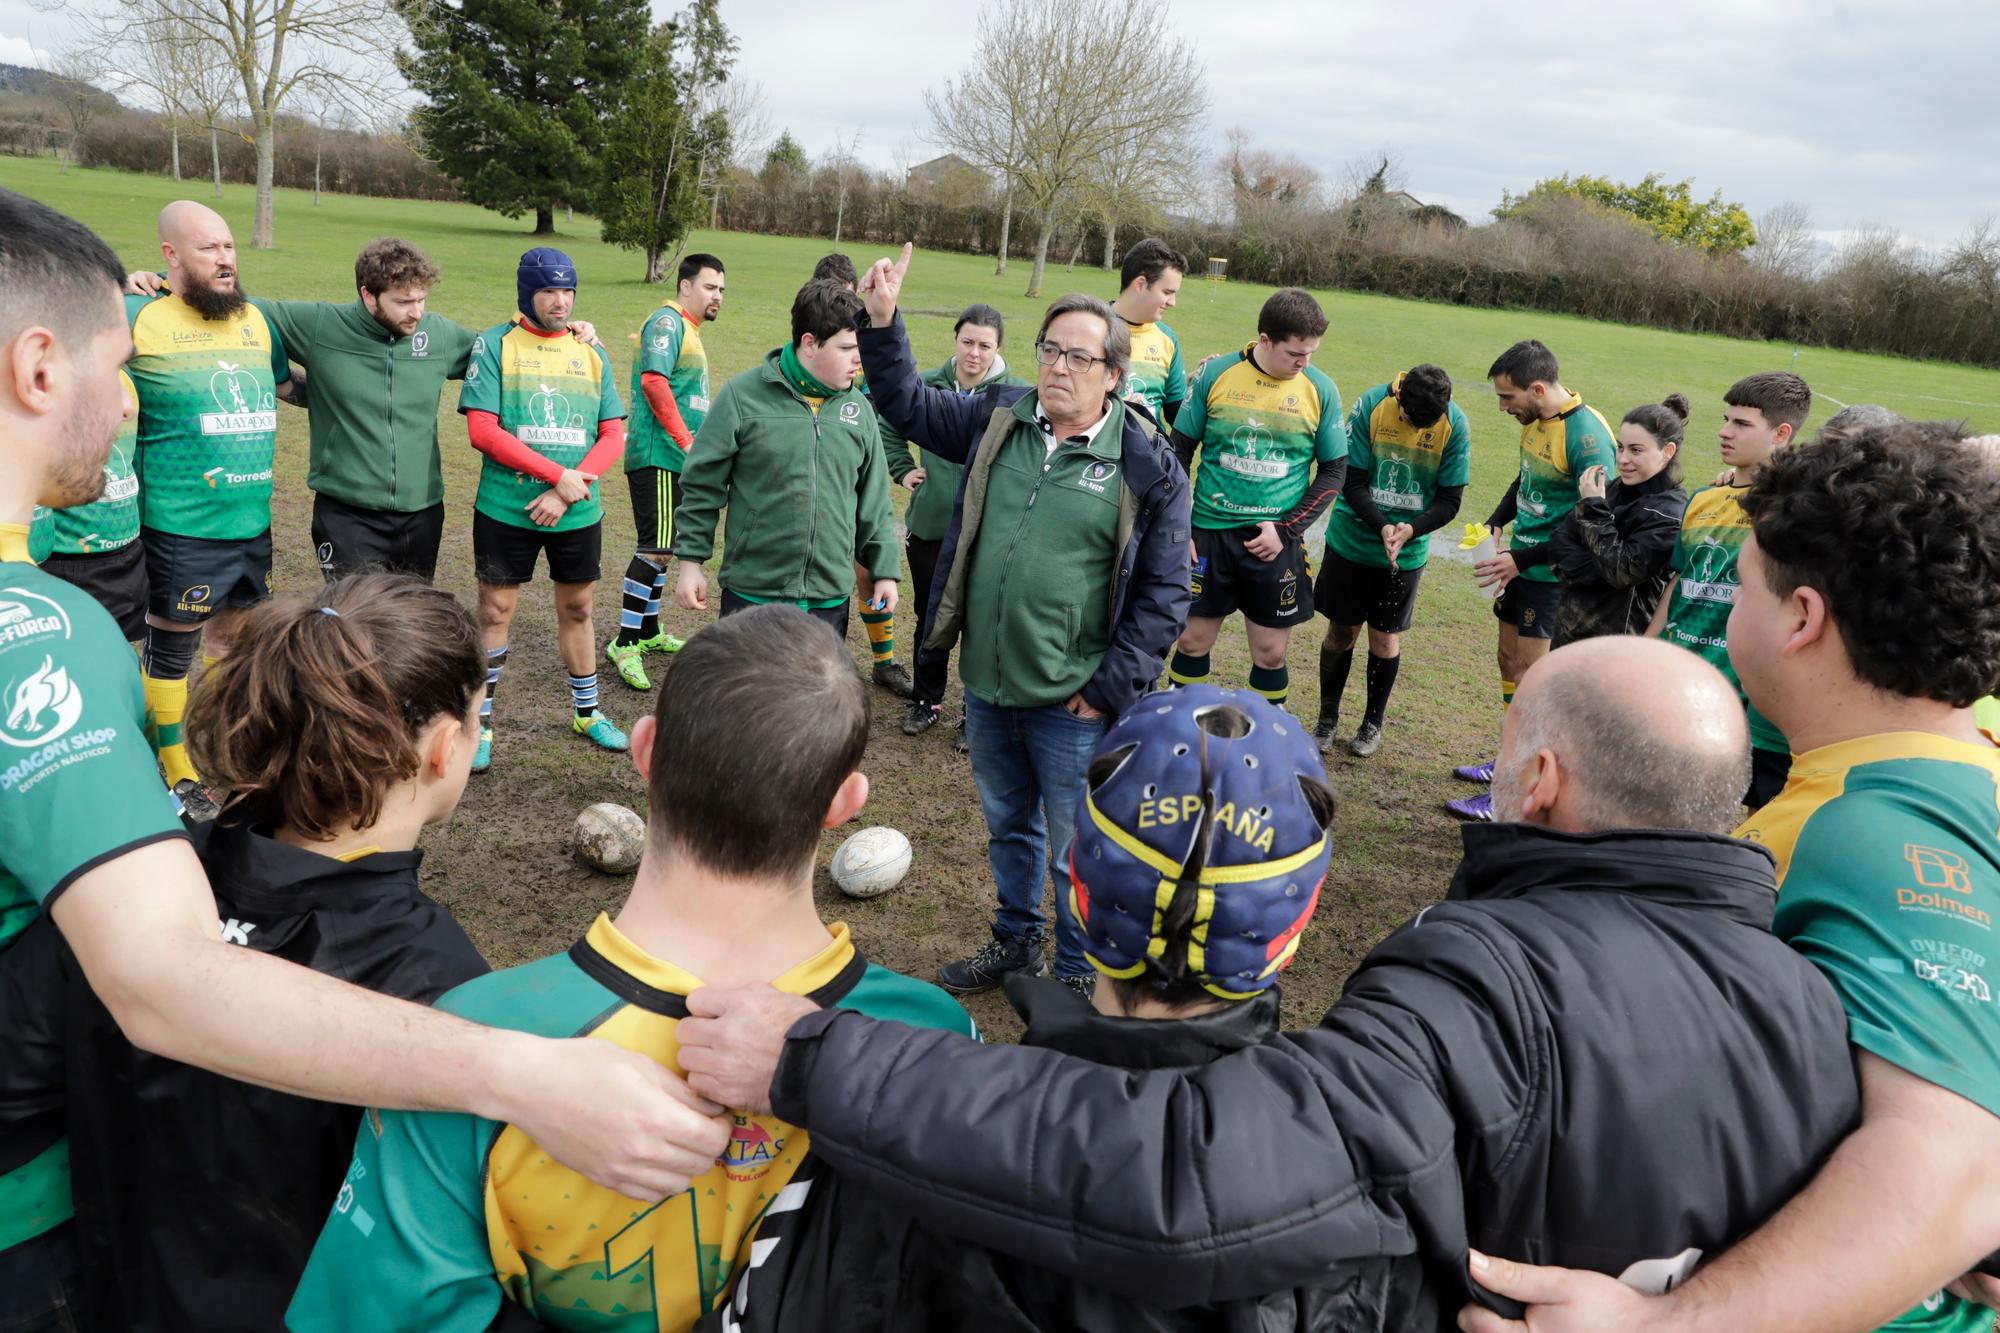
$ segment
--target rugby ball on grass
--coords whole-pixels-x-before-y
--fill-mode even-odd
[[[633,811],[616,803],[602,802],[586,807],[577,818],[574,831],[576,856],[585,864],[603,873],[621,875],[633,873],[640,863],[646,836],[645,822]]]
[[[845,840],[833,856],[830,872],[838,888],[848,896],[859,899],[873,898],[896,886],[905,878],[912,861],[912,846],[902,832],[885,825],[859,831]]]

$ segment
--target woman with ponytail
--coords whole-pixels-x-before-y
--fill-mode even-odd
[[[1617,434],[1617,478],[1608,480],[1602,467],[1588,469],[1578,480],[1579,501],[1549,544],[1550,561],[1562,586],[1562,601],[1552,647],[1599,635],[1644,632],[1664,590],[1687,496],[1682,488],[1679,453],[1689,412],[1688,400],[1678,393],[1628,412]]]
[[[187,719],[188,743],[204,774],[227,794],[216,822],[194,829],[196,847],[213,886],[225,939],[390,995],[426,1003],[488,968],[459,925],[419,888],[421,830],[448,817],[460,801],[477,743],[485,661],[477,626],[452,597],[411,576],[375,574],[344,577],[313,599],[268,602],[245,615],[237,648],[198,684]],[[142,1052],[127,1042],[71,959],[65,958],[65,1068],[77,1227],[92,1328],[240,1330],[280,1328],[291,1293],[347,1171],[362,1110],[250,1086]],[[260,1016],[245,1011],[230,1021],[254,1025]]]

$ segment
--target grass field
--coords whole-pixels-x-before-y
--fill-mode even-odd
[[[1518,427],[1495,408],[1481,373],[1516,338],[1539,336],[1563,359],[1564,380],[1615,423],[1628,408],[1679,390],[1696,406],[1686,457],[1689,478],[1704,481],[1721,465],[1712,430],[1726,385],[1751,371],[1794,367],[1817,389],[1816,421],[1844,403],[1876,402],[1913,416],[1965,418],[1988,431],[2000,430],[2000,372],[1662,332],[1531,313],[1464,309],[1337,292],[1319,294],[1333,322],[1318,361],[1348,399],[1420,360],[1449,369],[1474,427],[1473,475],[1464,516],[1483,517],[1516,472]],[[1485,756],[1498,736],[1492,617],[1462,564],[1433,562],[1379,755],[1331,762],[1341,804],[1335,855],[1319,912],[1285,984],[1288,1023],[1315,1021],[1361,954],[1390,928],[1442,893],[1457,858],[1458,833],[1439,803],[1468,790],[1448,778],[1449,765]],[[562,849],[576,811],[598,799],[644,808],[644,790],[629,765],[570,736],[546,581],[525,588],[506,677],[498,694],[495,770],[474,783],[457,818],[427,836],[426,884],[499,965],[568,947],[596,912],[619,903],[626,883],[579,868]],[[820,880],[824,913],[850,921],[861,948],[878,962],[923,976],[984,940],[992,897],[972,780],[945,727],[913,740],[900,735],[901,701],[879,691],[867,766],[876,792],[863,822],[892,824],[910,833],[918,856],[909,882],[878,901],[851,903]],[[445,271],[431,308],[477,328],[511,317],[516,256],[534,242],[527,225],[470,206],[325,196],[279,191],[276,250],[239,254],[243,280],[253,295],[352,300],[352,257],[367,240],[394,233],[423,246]],[[700,232],[689,245],[721,254],[730,269],[724,314],[703,336],[718,378],[746,369],[785,337],[791,296],[829,245],[821,240]],[[95,170],[60,173],[47,161],[0,158],[0,182],[78,216],[99,230],[131,267],[155,265],[154,214],[183,193],[211,202],[206,185]],[[999,306],[1011,322],[1005,351],[1022,367],[1042,302],[1022,298],[1026,264],[995,279],[990,258],[921,252],[911,267],[904,304],[920,363],[943,360],[956,311],[976,300]],[[594,223],[579,219],[554,239],[579,265],[578,315],[597,323],[627,389],[632,345],[628,337],[672,289],[641,284],[642,258],[599,243]],[[305,416],[282,408],[274,539],[279,593],[308,593],[320,584],[309,543]],[[1189,360],[1246,342],[1268,287],[1191,282],[1170,318]],[[439,582],[471,602],[470,501],[478,467],[449,393],[441,407],[449,520]],[[623,479],[606,478],[605,580],[597,596],[600,643],[617,621],[619,575],[632,543]],[[1292,641],[1293,709],[1310,722],[1317,710],[1318,624]],[[1112,296],[1115,276],[1051,267],[1044,296],[1076,289]],[[1240,685],[1249,666],[1240,634],[1227,629],[1214,657],[1219,682]],[[607,711],[626,726],[650,703],[604,672]],[[250,235],[251,190],[232,186],[218,205],[243,242]],[[1001,999],[988,994],[969,1006],[990,1034],[1019,1030]],[[1355,670],[1343,716],[1344,733],[1360,718],[1362,671]],[[671,610],[668,626],[685,637],[704,619]],[[899,616],[899,654],[907,660],[913,617]],[[864,267],[880,247],[846,247]],[[852,639],[858,662],[867,652],[857,623]]]

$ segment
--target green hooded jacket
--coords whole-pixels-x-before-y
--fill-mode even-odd
[[[720,577],[723,588],[756,601],[824,602],[845,599],[853,585],[853,563],[860,560],[876,579],[899,579],[901,566],[878,421],[865,395],[853,386],[821,402],[817,411],[782,378],[775,349],[761,364],[730,379],[716,396],[683,469],[673,555],[680,559],[703,563],[714,553],[721,510],[729,511]]]
[[[941,458],[916,441],[916,447],[923,450],[922,466],[926,475],[905,509],[904,523],[909,535],[925,541],[942,542],[950,525],[964,466]],[[923,385],[953,390],[967,396],[995,386],[1021,386],[1030,383],[1010,371],[1004,359],[997,356],[988,374],[971,390],[959,390],[953,360],[949,357],[939,368],[921,377]],[[912,445],[884,419],[881,424],[881,437],[891,478],[898,483],[919,464],[912,452]]]

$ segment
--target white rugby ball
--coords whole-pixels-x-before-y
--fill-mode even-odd
[[[894,828],[879,826],[860,830],[845,840],[833,856],[830,872],[838,888],[850,897],[865,899],[877,896],[896,886],[905,878],[912,861],[912,847],[906,836]]]
[[[632,810],[614,803],[602,802],[586,807],[577,818],[575,826],[575,850],[577,857],[592,868],[604,873],[622,875],[634,872],[641,861],[646,835],[645,822]]]

